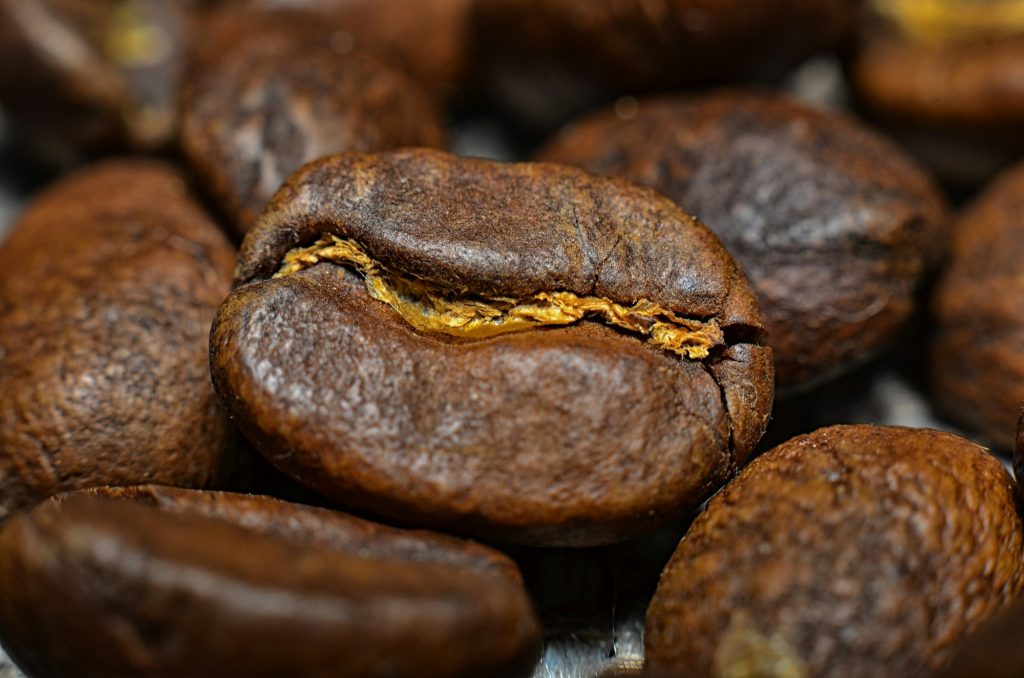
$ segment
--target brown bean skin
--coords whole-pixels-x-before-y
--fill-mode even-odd
[[[0,478],[0,516],[59,492],[98,485],[147,482],[201,486],[225,480],[238,463],[234,431],[220,407],[210,383],[206,345],[212,313],[229,290],[235,250],[187,194],[183,179],[173,169],[155,162],[126,160],[107,162],[72,175],[44,192],[28,209],[0,250]]]
[[[8,521],[0,532],[0,629],[5,647],[20,664],[37,676],[268,676],[291,675],[359,677],[381,676],[466,677],[483,675],[522,676],[533,666],[539,651],[539,630],[515,564],[494,550],[445,536],[384,527],[346,515],[255,496],[143,487],[111,492],[104,490],[59,497]]]
[[[931,372],[933,391],[937,404],[948,418],[1007,452],[1013,448],[1014,428],[1024,397],[1024,307],[1018,301],[1024,291],[1024,281],[1021,277],[1021,257],[1024,251],[1024,166],[1018,166],[1001,177],[959,215],[953,227],[950,261],[934,292],[932,310],[937,326],[931,352]]]
[[[645,100],[625,120],[612,109],[571,124],[535,155],[538,160],[574,165],[602,175],[622,177],[654,188],[709,225],[744,268],[758,294],[776,360],[776,381],[781,394],[805,390],[835,377],[879,354],[902,328],[915,307],[917,287],[944,247],[945,203],[927,174],[894,146],[849,118],[819,111],[781,96],[737,89],[696,97],[673,97]]]
[[[182,144],[185,155],[243,235],[285,179],[307,161],[346,150],[371,151],[406,146],[441,146],[444,142],[439,110],[430,96],[405,74],[365,53],[341,54],[337,48],[336,27],[319,15],[309,12],[259,12],[228,8],[205,21],[201,44],[184,88]]]
[[[997,459],[964,438],[934,431],[860,425],[831,427],[790,440],[755,460],[710,503],[688,532],[663,574],[647,615],[645,643],[649,665],[670,675],[758,675],[771,669],[771,675],[844,676],[926,676],[947,662],[955,642],[991,615],[1018,597],[1024,589],[1024,534],[1014,499],[1014,483]]]
[[[551,165],[507,165],[424,150],[373,155],[348,153],[311,164],[292,177],[246,239],[238,266],[238,288],[221,307],[211,337],[211,362],[217,391],[248,437],[276,465],[329,497],[399,519],[528,543],[581,545],[608,542],[648,529],[698,504],[747,456],[762,434],[771,402],[770,350],[760,345],[761,324],[752,293],[722,247],[704,227],[647,189]],[[449,290],[502,298],[523,298],[548,289],[631,302],[647,298],[690,318],[719,319],[726,339],[706,360],[684,359],[593,320],[475,340],[417,330],[385,304],[370,297],[361,278],[347,268],[324,262],[288,277],[271,279],[288,250],[315,241],[323,231],[355,240],[381,265]]]

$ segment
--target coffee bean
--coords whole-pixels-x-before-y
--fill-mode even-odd
[[[562,122],[593,107],[595,103],[623,94],[635,94],[690,85],[776,76],[816,51],[833,46],[855,25],[857,3],[849,0],[662,0],[654,4],[643,0],[478,0],[474,6],[474,22],[481,50],[481,81],[503,106],[539,125]]]
[[[229,290],[234,253],[231,245],[187,195],[182,177],[170,168],[152,161],[110,161],[70,176],[43,193],[30,206],[0,251],[0,478],[0,517],[60,491],[99,485],[147,482],[204,486],[225,479],[237,462],[233,431],[210,385],[206,345],[212,313]]]
[[[314,14],[279,13],[269,14],[235,11],[219,14],[202,35],[205,47],[188,81],[184,99],[183,146],[190,161],[243,233],[287,177],[307,161],[344,150],[374,150],[405,146],[440,146],[443,142],[439,112],[425,92],[403,74],[367,55],[340,56],[332,42],[333,32]]]
[[[863,110],[937,171],[938,176],[955,190],[969,195],[1024,154],[1024,134],[1019,123],[1024,117],[1024,26],[1019,0],[993,0],[981,3],[964,0],[935,0],[909,1],[873,0],[860,44],[849,68],[851,84]]]
[[[880,676],[928,675],[948,661],[953,645],[982,621],[1018,597],[1024,589],[1024,534],[1014,501],[1014,483],[995,457],[961,437],[934,431],[872,426],[836,426],[791,440],[756,459],[711,502],[689,530],[666,569],[647,614],[645,645],[648,664],[671,675]]]
[[[152,149],[164,146],[175,132],[177,121],[177,90],[185,59],[189,19],[184,5],[177,0],[1,0],[0,5],[0,99],[12,116],[32,134],[36,143],[51,159],[63,162],[77,157],[80,153],[107,149],[111,146]]]
[[[397,530],[341,514],[253,496],[147,487],[62,496],[9,520],[0,533],[0,636],[14,659],[34,676],[265,676],[300,675],[424,677],[522,675],[531,668],[539,652],[539,630],[515,565],[501,554],[481,546],[432,533]]]
[[[1019,166],[997,181],[958,217],[954,225],[950,261],[935,291],[932,306],[937,326],[931,357],[932,382],[937,404],[951,420],[1004,450],[1012,450],[1015,423],[1024,399],[1024,310],[1018,300],[1024,292],[1024,280],[1020,276],[1024,239],[1024,166]]]
[[[801,391],[834,377],[878,354],[894,337],[914,310],[917,285],[944,246],[944,199],[918,167],[884,139],[844,116],[817,111],[777,95],[733,91],[701,96],[645,100],[626,118],[617,110],[604,111],[567,128],[537,155],[538,159],[576,165],[600,174],[621,176],[657,189],[712,228],[741,264],[757,292],[770,331],[780,391]]]
[[[874,0],[873,4],[880,19],[879,24],[869,35],[853,66],[853,80],[869,106],[887,117],[905,119],[922,124],[983,128],[995,126],[1017,127],[1024,114],[1024,26],[1019,0],[997,0],[980,4],[966,0],[929,0],[930,8],[918,7],[912,2],[893,3],[888,0]]]
[[[272,462],[329,497],[402,520],[538,544],[596,544],[649,529],[697,505],[745,459],[763,432],[772,399],[771,352],[762,345],[762,326],[752,292],[725,250],[707,229],[651,190],[553,165],[503,164],[423,150],[372,155],[349,153],[310,164],[290,179],[246,238],[239,262],[236,289],[220,309],[210,340],[215,387],[245,433]]]

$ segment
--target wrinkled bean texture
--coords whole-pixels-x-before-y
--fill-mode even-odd
[[[70,176],[42,193],[28,208],[0,252],[0,517],[60,491],[108,484],[119,485],[146,482],[203,486],[226,479],[237,465],[234,431],[218,403],[210,381],[206,345],[214,311],[229,290],[235,250],[187,194],[183,180],[172,168],[150,161],[108,161]]]
[[[663,574],[647,615],[645,644],[648,663],[675,675],[887,676],[928,676],[947,661],[956,642],[992,614],[1018,597],[1024,588],[1023,527],[1015,505],[1013,481],[996,458],[964,438],[935,431],[861,425],[832,427],[790,440],[755,460],[713,500],[690,528]]]
[[[892,340],[913,311],[918,283],[942,250],[945,205],[941,195],[920,168],[882,138],[846,117],[818,111],[780,96],[738,90],[697,97],[644,100],[635,114],[622,118],[613,111],[602,112],[568,127],[536,155],[538,159],[575,165],[602,175],[620,176],[657,189],[714,230],[747,273],[760,300],[776,362],[776,378],[780,391],[802,390],[821,383],[878,354]]]
[[[31,133],[36,146],[51,159],[62,162],[77,158],[80,153],[107,149],[111,146],[150,149],[161,147],[172,139],[177,123],[177,90],[186,59],[189,17],[181,0],[133,0],[121,2],[86,0],[1,0],[0,5],[0,98],[11,117]]]
[[[539,648],[539,631],[515,564],[486,547],[440,535],[389,528],[342,514],[256,496],[144,487],[117,491],[102,490],[59,497],[7,521],[0,534],[0,635],[11,656],[34,676],[366,676],[522,676],[536,660]]]
[[[552,165],[495,163],[422,150],[372,155],[347,153],[308,165],[288,181],[242,244],[235,290],[220,309],[210,338],[214,383],[226,407],[255,446],[281,469],[336,500],[406,521],[539,544],[590,544],[612,541],[656,525],[697,505],[745,459],[763,432],[772,400],[771,352],[761,344],[763,328],[751,290],[725,250],[705,227],[650,190]],[[688,359],[645,343],[642,338],[591,319],[478,339],[416,329],[390,306],[370,296],[362,276],[348,266],[325,260],[283,277],[273,277],[290,251],[316,242],[325,232],[354,242],[382,269],[436,288],[439,298],[533,299],[538,293],[557,291],[629,304],[645,299],[706,327],[721,327],[719,342],[704,359]]]
[[[405,74],[369,55],[339,53],[335,27],[318,14],[297,12],[255,12],[231,8],[206,21],[202,42],[184,89],[182,143],[187,158],[240,232],[244,233],[285,179],[307,161],[346,150],[373,151],[405,146],[439,146],[444,143],[439,110],[427,94]]]
[[[1021,275],[1021,263],[1024,252],[1024,166],[1019,166],[1000,178],[960,214],[953,228],[950,260],[935,291],[932,306],[936,327],[931,356],[932,385],[936,402],[949,419],[1003,450],[1012,450],[1016,422],[1024,400],[1024,281]]]

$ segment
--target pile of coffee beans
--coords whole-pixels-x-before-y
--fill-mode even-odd
[[[1024,497],[1008,468],[1024,462],[1024,0],[0,0],[0,184],[27,199],[0,245],[0,645],[26,676],[650,677],[1024,676]]]

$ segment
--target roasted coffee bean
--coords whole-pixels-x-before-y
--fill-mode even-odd
[[[252,496],[148,487],[58,498],[10,519],[0,532],[0,637],[11,656],[34,676],[408,676],[424,677],[524,675],[533,666],[539,651],[539,629],[514,563],[488,548],[433,533],[397,530],[333,512]]]
[[[937,404],[950,419],[1003,450],[1012,450],[1015,423],[1024,400],[1024,307],[1018,302],[1024,291],[1024,280],[1021,276],[1021,258],[1024,254],[1024,166],[1019,166],[996,182],[958,217],[954,227],[950,261],[935,291],[932,305],[937,327],[932,352],[932,381]]]
[[[443,141],[439,112],[424,90],[402,73],[366,55],[339,56],[330,31],[318,26],[321,18],[313,14],[289,13],[265,14],[242,11],[220,13],[203,34],[204,48],[191,74],[184,95],[183,145],[186,155],[243,234],[285,179],[307,161],[345,150],[373,151],[404,146],[441,146]]]
[[[887,115],[920,123],[982,128],[998,125],[1019,128],[1024,115],[1024,3],[1018,0],[874,0],[870,3],[881,20],[871,33],[853,68],[854,81],[869,105]]]
[[[242,245],[235,290],[218,312],[211,338],[211,366],[221,399],[256,447],[283,470],[336,500],[402,520],[536,544],[580,545],[608,542],[651,528],[699,504],[746,458],[764,430],[772,399],[771,359],[753,293],[724,248],[706,228],[651,190],[553,165],[496,163],[421,150],[378,154],[344,154],[309,164],[282,188]]]
[[[791,440],[756,459],[711,502],[689,530],[666,569],[647,614],[645,645],[648,664],[673,676],[923,676],[947,662],[954,644],[983,620],[1018,597],[1024,589],[1024,535],[1014,500],[1014,483],[999,461],[981,448],[958,436],[928,430],[867,426],[836,426]]]
[[[16,120],[33,134],[34,140],[50,158],[61,162],[73,159],[80,153],[113,146],[152,149],[168,143],[176,130],[178,81],[184,65],[189,19],[180,0],[0,0],[0,100]]]
[[[1024,149],[1024,4],[1019,0],[875,0],[868,4],[873,10],[859,51],[849,68],[852,84],[863,108],[936,170],[940,177],[954,188],[967,189],[980,185],[1020,157]]]
[[[119,485],[146,482],[204,486],[224,478],[236,462],[233,429],[219,406],[210,382],[206,345],[213,312],[228,292],[235,255],[229,243],[186,193],[184,182],[174,170],[153,161],[110,161],[68,177],[36,198],[0,250],[0,478],[0,517],[60,491],[108,484]]]
[[[894,147],[858,123],[836,114],[821,112],[777,95],[732,91],[705,96],[648,100],[624,117],[621,110],[605,111],[571,126],[537,154],[539,159],[575,165],[600,174],[620,176],[655,188],[714,229],[745,270],[760,299],[776,361],[779,390],[799,390],[821,383],[873,357],[892,340],[914,309],[916,288],[929,264],[936,259],[943,242],[944,200],[921,170]]]
[[[590,109],[594,102],[621,94],[633,94],[697,84],[775,76],[817,50],[835,45],[853,25],[857,3],[849,0],[663,0],[653,4],[644,0],[478,0],[474,6],[474,23],[481,51],[482,83],[501,103],[540,124],[565,121],[564,113],[577,114]]]

